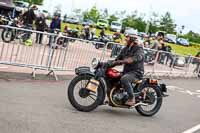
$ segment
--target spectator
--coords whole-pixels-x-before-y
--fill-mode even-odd
[[[63,30],[64,33],[68,33],[68,27],[67,24],[64,28],[64,32]]]
[[[170,59],[170,65],[168,66],[172,67],[172,65],[174,61],[174,60],[173,56],[171,52],[172,52],[172,50],[171,46],[166,46],[166,53],[167,51],[166,55],[167,59],[166,60],[166,64],[165,62],[166,66],[168,62]]]
[[[44,32],[46,27],[47,27],[47,26],[44,14],[40,13],[42,14],[39,14],[39,16],[36,20],[35,22],[36,28],[37,31]],[[37,33],[36,36],[36,43],[42,44],[42,42],[43,34],[41,33]]]
[[[163,39],[159,36],[157,37],[156,38],[153,43],[153,47],[152,45],[151,49],[159,50],[160,43],[158,42],[162,40]]]
[[[121,30],[116,30],[118,31],[113,34],[113,38],[115,43],[121,43],[122,41],[122,37],[120,31]]]
[[[150,48],[150,43],[151,45],[150,38],[148,37],[146,37],[144,43],[144,47],[146,48]]]
[[[91,34],[91,38],[93,41],[95,34],[96,36],[96,29],[93,25],[92,27]]]
[[[90,28],[87,24],[84,28],[85,39],[88,40],[89,40],[90,36]]]
[[[164,64],[165,56],[166,58],[166,54],[165,51],[166,53],[166,48],[165,44],[161,39],[159,42],[160,46],[158,46],[158,50],[162,51],[164,52],[160,52],[159,57],[158,59],[160,64]]]
[[[32,28],[33,22],[36,18],[36,16],[34,12],[37,10],[37,6],[33,6],[29,9],[31,10],[28,10],[28,11],[24,13],[22,17],[23,17],[24,25],[29,26],[31,26]]]
[[[37,6],[32,6],[29,10],[22,15],[23,23],[25,27],[24,28],[32,30],[33,24],[33,22],[36,18],[36,16],[34,12],[35,11],[37,10]],[[25,41],[25,44],[31,41],[30,37],[31,35],[32,34],[28,31],[26,31],[27,35],[26,33],[24,37],[23,38],[24,43]]]
[[[100,37],[103,38],[106,36],[105,33],[105,29],[103,28],[100,33]]]
[[[50,25],[50,33],[54,33],[56,29],[59,30],[61,29],[61,21],[59,17],[59,14],[55,14],[53,19],[52,20],[51,24]],[[49,46],[52,42],[55,43],[56,39],[56,35],[55,37],[51,36],[50,37],[49,42]]]

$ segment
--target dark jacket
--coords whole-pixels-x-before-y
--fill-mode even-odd
[[[50,25],[50,28],[51,30],[56,29],[61,29],[61,20],[59,19],[55,20],[57,19],[53,19]]]
[[[142,78],[144,73],[144,53],[143,48],[137,45],[136,45],[132,47],[127,47],[123,48],[121,52],[116,59],[117,60],[123,60],[129,57],[131,57],[133,59],[133,63],[131,64],[125,64],[124,69],[124,74],[129,73],[133,73],[137,74],[138,77]]]
[[[25,26],[26,25],[32,25],[34,20],[35,20],[36,16],[34,13],[34,11],[35,10],[31,9],[29,10],[23,14],[23,18]]]
[[[45,19],[46,18],[40,17],[38,17],[35,22],[37,32],[38,31],[44,31],[47,26]]]
[[[104,38],[106,36],[104,31],[101,31],[100,33],[100,37]]]

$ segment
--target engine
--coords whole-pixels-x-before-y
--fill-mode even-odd
[[[122,92],[118,93],[115,93],[113,96],[113,101],[117,103],[115,104],[123,104],[128,100],[128,96],[127,92]]]

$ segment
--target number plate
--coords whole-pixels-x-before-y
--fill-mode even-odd
[[[91,79],[86,88],[91,91],[96,93],[97,91],[98,85],[99,87],[99,81],[95,80],[96,79]]]

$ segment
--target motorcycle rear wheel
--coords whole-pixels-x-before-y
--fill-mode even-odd
[[[153,104],[155,104],[155,108],[154,106],[151,110],[146,111],[145,109],[144,111],[144,106],[142,106],[140,105],[135,107],[135,108],[139,114],[144,115],[142,116],[147,116],[149,117],[154,115],[160,110],[162,103],[162,95],[159,89],[156,88],[156,86],[148,85],[146,85],[142,87],[141,92],[146,88],[150,88],[151,89],[155,92],[156,96],[155,98],[155,94],[154,96],[152,92],[146,94],[148,98],[149,97],[151,98],[149,98],[150,100],[148,101],[152,100],[148,106],[147,104],[147,107]]]

